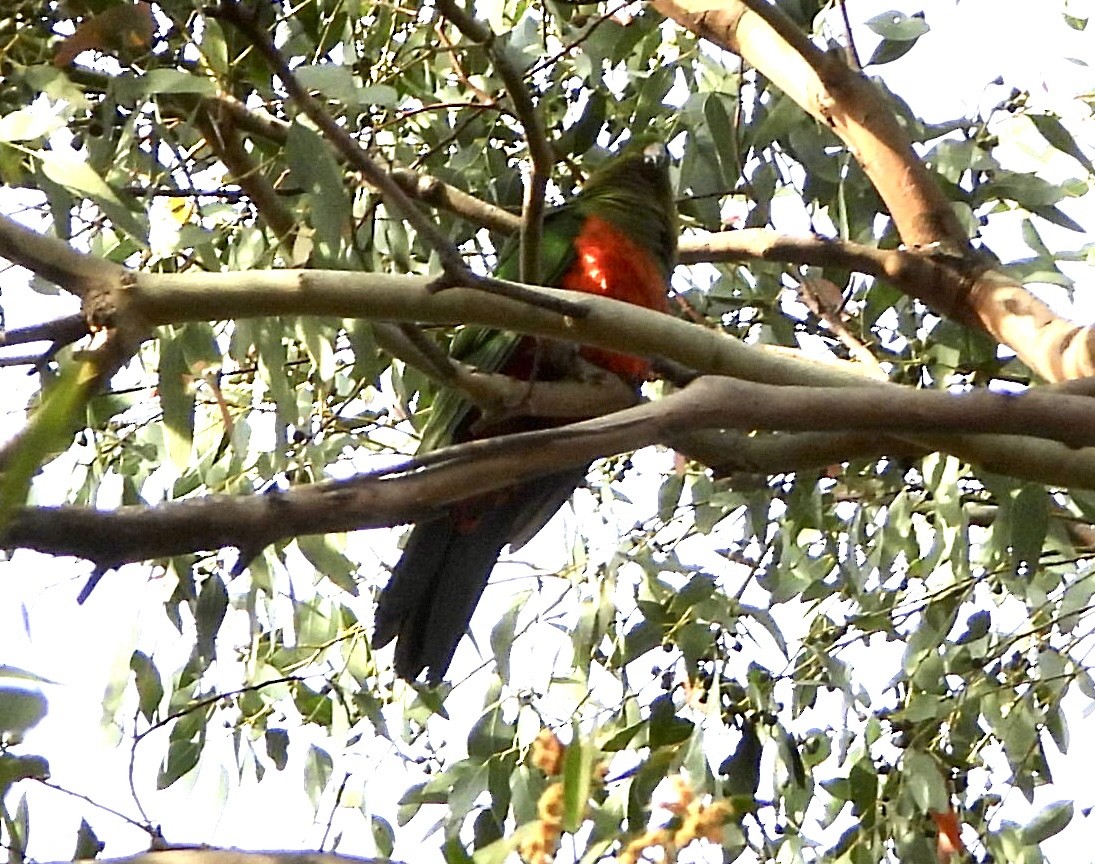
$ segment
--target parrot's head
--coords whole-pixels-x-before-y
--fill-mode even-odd
[[[618,154],[601,164],[588,178],[578,198],[590,204],[589,209],[607,217],[633,236],[659,257],[667,273],[675,260],[678,229],[676,202],[669,171],[671,160],[666,144],[656,136],[645,134],[632,137]]]
[[[595,195],[620,190],[642,191],[657,198],[662,203],[674,204],[669,174],[670,156],[665,143],[652,135],[642,135],[631,138],[620,152],[603,163],[590,175],[583,187],[582,195]]]

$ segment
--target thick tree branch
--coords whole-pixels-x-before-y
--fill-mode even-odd
[[[664,442],[675,450],[710,468],[717,477],[741,472],[767,477],[776,474],[815,470],[852,461],[877,459],[883,456],[918,458],[930,452],[932,448],[876,433],[846,432],[758,433],[733,430],[697,430],[675,432]]]
[[[467,289],[432,292],[428,277],[333,271],[294,271],[274,270],[243,273],[132,274],[134,285],[107,293],[97,304],[103,324],[111,322],[112,316],[136,314],[153,324],[291,315],[319,315],[434,324],[475,324],[563,341],[577,342],[645,356],[662,355],[699,371],[785,384],[861,384],[853,364],[836,365],[791,357],[747,345],[723,333],[630,304],[594,296],[584,299],[588,314],[580,319],[562,318],[544,308]],[[528,292],[550,298],[568,293],[563,290],[528,286]]]
[[[271,270],[242,273],[139,273],[71,250],[61,241],[37,235],[0,215],[0,254],[20,254],[20,262],[37,271],[59,260],[71,261],[72,279],[90,271],[101,274],[84,299],[85,317],[95,327],[113,327],[129,317],[140,327],[195,321],[226,320],[283,315],[319,315],[431,324],[477,324],[565,341],[572,341],[649,356],[664,356],[699,372],[730,375],[773,383],[861,383],[851,371],[841,374],[830,364],[779,357],[773,351],[747,346],[730,336],[655,312],[605,298],[582,298],[587,315],[579,319],[561,317],[545,310],[551,301],[569,292],[529,286],[526,290],[537,299],[537,308],[513,300],[460,289],[435,294],[429,290],[430,281],[424,277],[338,271]],[[14,236],[17,242],[4,246],[6,236]],[[34,257],[19,250],[34,248]]]
[[[940,298],[958,299],[967,286],[967,280],[935,256],[907,250],[887,250],[846,241],[833,240],[821,237],[793,237],[763,227],[681,238],[679,258],[681,264],[704,262],[734,262],[761,260],[791,264],[846,268],[887,280],[908,295],[922,300],[950,318],[962,318],[962,308],[953,304],[941,309],[937,305]]]
[[[49,341],[60,346],[71,344],[89,333],[87,323],[83,315],[77,314],[45,322],[0,332],[0,347],[39,341]],[[0,222],[0,230],[2,230],[2,222]]]
[[[7,217],[0,217],[0,257],[29,270],[75,295],[83,298],[96,289],[108,288],[117,282],[125,271],[122,267],[102,259],[78,252],[61,240],[40,234]]]
[[[602,417],[544,431],[484,439],[436,451],[403,467],[345,480],[331,481],[264,495],[208,497],[150,507],[130,506],[107,512],[72,507],[20,509],[0,536],[0,545],[86,558],[103,567],[224,547],[253,550],[295,536],[389,526],[422,518],[437,508],[526,479],[587,464],[594,459],[674,439],[684,429],[859,430],[907,437],[922,434],[922,443],[976,458],[983,434],[987,432],[989,468],[997,471],[1004,460],[1009,475],[1023,477],[1037,469],[1036,481],[1095,489],[1095,399],[1030,392],[1017,397],[978,391],[961,395],[899,388],[893,398],[879,399],[873,389],[780,387],[707,376],[659,402],[640,405]],[[1053,440],[1041,442],[1015,435],[1038,435]],[[1015,458],[1026,450],[1030,462]]]

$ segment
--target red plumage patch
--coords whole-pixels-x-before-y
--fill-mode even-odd
[[[668,312],[667,288],[662,271],[649,251],[635,242],[621,230],[606,220],[594,216],[586,219],[582,229],[574,241],[576,260],[558,283],[563,288],[612,298],[657,311]],[[584,346],[580,352],[585,359],[616,374],[638,381],[650,377],[649,364],[641,358]]]

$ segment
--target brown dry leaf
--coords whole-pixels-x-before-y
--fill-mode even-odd
[[[800,292],[806,305],[818,316],[837,313],[844,306],[844,298],[843,293],[837,285],[829,280],[821,277],[811,277],[803,280],[800,287]]]

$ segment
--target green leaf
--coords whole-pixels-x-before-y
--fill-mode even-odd
[[[208,715],[204,712],[192,712],[175,723],[169,737],[168,750],[157,775],[157,789],[166,789],[197,766],[206,738],[206,726]]]
[[[661,486],[658,495],[658,515],[661,520],[667,522],[672,519],[683,492],[685,479],[684,475],[679,473],[672,473],[666,477]]]
[[[130,668],[135,676],[135,684],[138,694],[138,709],[149,723],[153,721],[164,695],[164,689],[159,674],[151,660],[145,653],[138,650],[131,655]]]
[[[43,137],[64,125],[60,118],[40,108],[25,108],[10,113],[0,117],[0,142],[13,142],[33,140]]]
[[[1045,806],[1022,830],[1023,842],[1028,845],[1035,846],[1064,830],[1072,820],[1074,813],[1074,803],[1070,801],[1059,801]]]
[[[351,596],[358,596],[358,586],[354,577],[357,572],[357,565],[335,546],[335,535],[304,535],[297,538],[296,543],[299,550],[315,569],[320,574],[334,585]]]
[[[21,736],[40,722],[46,715],[48,708],[46,697],[40,693],[19,688],[7,687],[0,687],[0,733]]]
[[[719,766],[718,773],[726,778],[723,784],[723,794],[728,797],[746,796],[755,798],[760,782],[760,769],[763,750],[754,719],[747,719],[743,722],[741,739],[733,752]]]
[[[105,849],[105,842],[100,840],[86,819],[81,819],[81,823],[77,833],[77,838],[72,860],[74,861],[94,859]]]
[[[897,10],[891,10],[872,17],[865,22],[866,26],[878,35],[886,39],[899,40],[916,40],[931,30],[923,15],[908,15]]]
[[[527,603],[531,592],[521,592],[515,599],[508,610],[501,616],[491,631],[490,638],[491,650],[495,660],[498,675],[503,682],[510,682],[510,658],[513,641],[515,637],[517,620],[520,613]]]
[[[789,659],[788,647],[781,628],[768,610],[760,607],[738,604],[737,608],[741,616],[751,618],[759,623],[770,635],[784,657]]]
[[[315,745],[311,745],[305,758],[304,779],[304,789],[314,807],[318,807],[319,801],[329,782],[333,771],[333,760],[327,751]]]
[[[228,606],[228,595],[223,581],[218,574],[212,574],[203,582],[194,611],[197,634],[197,655],[206,662],[211,661],[215,655],[215,640],[226,614]]]
[[[556,153],[581,156],[594,145],[606,119],[607,98],[604,92],[595,89],[587,94],[586,102],[579,118],[561,134],[555,144]]]
[[[314,242],[318,265],[331,267],[348,267],[350,250],[348,244],[351,236],[352,214],[342,172],[325,142],[313,129],[298,122],[289,127],[285,148],[285,155],[293,179],[307,191],[310,204],[309,212],[310,222],[315,231]]]
[[[635,777],[628,793],[628,807],[627,814],[630,831],[639,831],[645,829],[651,797],[655,789],[678,763],[679,755],[676,748],[667,747],[654,750],[644,762]]]
[[[1014,563],[1016,567],[1023,561],[1032,567],[1037,565],[1048,528],[1049,512],[1049,497],[1044,487],[1028,484],[1023,486],[1015,496],[1012,505],[1010,538],[1013,548]]]
[[[656,748],[675,745],[684,742],[691,736],[694,725],[692,721],[678,716],[671,695],[663,693],[652,701],[650,711],[650,729],[649,734],[650,746]]]
[[[43,684],[57,684],[58,682],[32,672],[16,667],[4,664],[0,664],[0,678],[8,678],[16,680],[23,680]]]
[[[0,484],[0,527],[7,523],[16,509],[25,504],[33,476],[45,461],[68,447],[84,415],[84,409],[97,381],[95,365],[89,359],[64,364],[57,379],[47,392],[41,405],[34,413],[28,425],[13,443],[7,446],[7,458]]]
[[[279,728],[268,728],[265,732],[264,736],[266,753],[273,762],[278,771],[284,770],[287,765],[288,756],[289,734],[287,730]]]
[[[330,729],[333,721],[333,701],[327,693],[314,690],[299,682],[294,689],[294,705],[305,723],[316,725],[323,729]]]
[[[190,465],[193,442],[195,398],[193,383],[193,373],[186,359],[183,342],[185,326],[178,328],[162,328],[160,340],[160,354],[158,391],[163,414],[163,422],[168,454],[177,471],[182,474]]]
[[[512,722],[506,721],[502,707],[496,704],[482,715],[472,728],[468,736],[467,747],[469,757],[484,762],[496,755],[507,751],[513,748],[516,728]]]
[[[390,858],[394,850],[395,838],[395,832],[391,825],[386,819],[374,814],[369,816],[370,827],[376,855],[385,859]]]
[[[902,756],[902,781],[920,811],[925,814],[933,812],[946,812],[949,805],[949,794],[938,764],[935,759],[922,751],[910,748]]]
[[[1025,114],[1045,140],[1058,150],[1074,158],[1090,173],[1095,173],[1095,166],[1079,146],[1072,135],[1055,115],[1029,113]]]
[[[331,63],[305,64],[296,67],[293,71],[294,76],[303,88],[317,91],[328,98],[344,104],[355,104],[362,84],[348,67]]]
[[[15,783],[25,779],[48,779],[50,775],[49,762],[43,757],[34,755],[28,756],[18,756],[12,755],[8,752],[0,752],[0,797],[4,796],[9,788]]]
[[[182,94],[192,94],[202,96],[212,96],[216,94],[216,83],[212,78],[193,74],[189,70],[174,68],[156,68],[140,74],[130,72],[126,72],[111,81],[110,93],[122,102],[133,101],[155,95]]]
[[[498,840],[485,847],[476,850],[470,858],[475,864],[504,864],[517,849],[525,837],[538,830],[538,825],[535,821],[518,826],[513,833]]]
[[[576,833],[584,821],[593,781],[593,769],[599,754],[592,735],[587,739],[582,738],[577,722],[573,726],[572,742],[567,746],[563,769],[564,799],[563,830],[572,833]]]
[[[915,40],[905,40],[883,39],[863,66],[882,65],[896,61],[909,52],[915,45]]]
[[[86,160],[74,151],[50,150],[35,153],[41,161],[43,173],[51,180],[72,191],[80,193],[100,202],[108,202],[121,208],[122,203],[114,191],[90,166]]]

